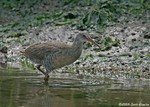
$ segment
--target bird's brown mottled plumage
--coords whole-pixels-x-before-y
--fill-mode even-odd
[[[56,69],[72,63],[77,60],[80,56],[82,51],[83,42],[85,42],[87,40],[93,43],[98,46],[100,46],[94,42],[91,38],[85,36],[85,35],[81,33],[77,35],[72,45],[69,45],[65,43],[61,42],[53,42],[37,43],[30,46],[22,52],[24,55],[32,61],[40,65],[36,68],[40,71],[45,75],[45,81],[48,81],[48,73],[54,69]],[[42,71],[40,68],[41,65],[45,66],[46,72]]]
[[[38,63],[45,58],[48,53],[50,55],[55,54],[61,51],[62,50],[67,49],[71,47],[71,45],[67,45],[66,43],[58,42],[53,43],[51,42],[46,42],[44,43],[37,43],[28,47],[26,50],[24,50],[23,54],[30,59],[30,58],[33,59],[39,60],[39,61]]]

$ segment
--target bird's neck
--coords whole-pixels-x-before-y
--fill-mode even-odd
[[[79,41],[77,41],[75,40],[72,45],[72,49],[77,50],[82,49],[83,45],[83,42]]]
[[[83,43],[79,41],[77,41],[75,40],[72,45],[70,49],[72,50],[70,52],[75,55],[80,56],[82,52]]]

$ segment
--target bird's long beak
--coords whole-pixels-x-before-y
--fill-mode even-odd
[[[90,38],[87,38],[86,40],[92,43],[100,48],[101,48],[99,44],[98,44]]]

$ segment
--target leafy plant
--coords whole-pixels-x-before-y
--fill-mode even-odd
[[[101,43],[103,46],[102,51],[103,49],[103,51],[111,49],[114,45],[116,47],[119,46],[120,42],[120,41],[116,39],[117,40],[112,40],[112,38],[108,36],[104,37],[106,38],[103,38],[101,42],[103,43]]]

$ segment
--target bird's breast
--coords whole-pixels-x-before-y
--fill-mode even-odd
[[[69,54],[65,53],[67,54],[58,55],[54,58],[53,63],[55,67],[55,68],[59,68],[64,66],[67,65],[72,64],[74,62],[80,57],[81,53],[73,54]]]

